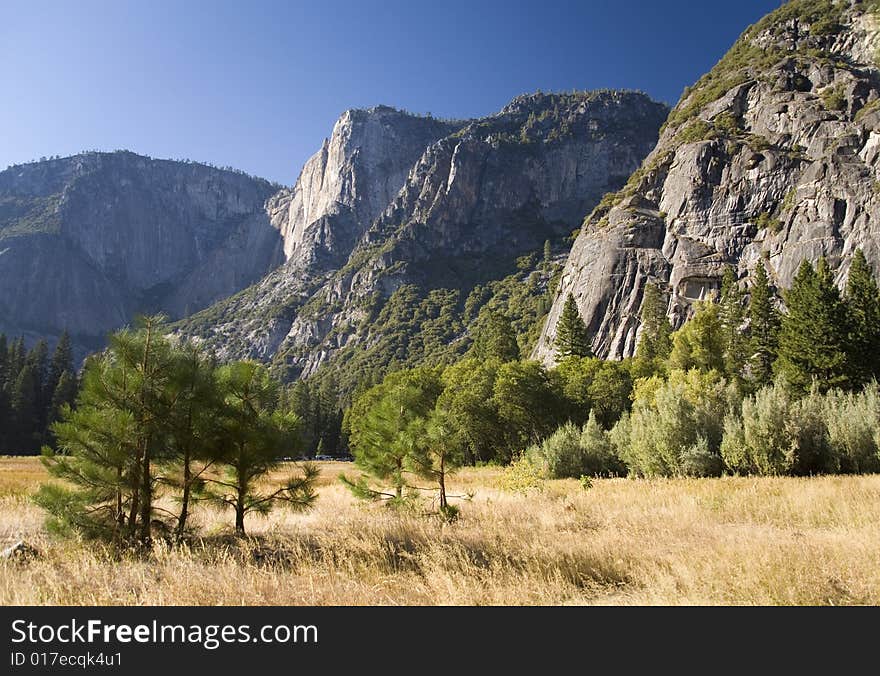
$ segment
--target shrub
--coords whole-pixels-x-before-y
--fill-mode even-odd
[[[840,459],[840,471],[851,473],[880,472],[880,394],[877,383],[870,383],[861,393],[845,393],[839,390],[832,390],[826,395],[822,413],[830,444]]]
[[[826,88],[819,94],[824,107],[830,111],[843,111],[846,107],[847,101],[841,85],[833,85]]]
[[[530,448],[528,454],[536,465],[542,466],[547,476],[554,479],[565,478],[578,478],[582,476],[614,476],[622,473],[626,470],[615,453],[614,448],[606,433],[596,419],[595,414],[591,413],[587,424],[582,428],[570,422],[563,425],[544,441]]]
[[[612,432],[611,439],[632,473],[641,476],[674,476],[693,471],[698,463],[708,462],[708,457],[698,452],[704,445],[707,453],[717,456],[722,441],[723,421],[726,413],[738,399],[737,390],[716,372],[702,373],[696,370],[686,372],[673,370],[666,382],[656,376],[639,382],[636,388],[634,407],[631,415],[621,420]],[[687,465],[682,463],[687,454]]]
[[[725,433],[721,448],[722,458],[729,469],[737,473],[766,475],[807,474],[838,471],[840,466],[839,456],[832,447],[823,417],[823,397],[815,392],[797,401],[781,383],[761,389],[754,396],[743,400],[741,418],[728,417],[725,422]]]
[[[499,481],[499,485],[502,489],[519,493],[529,493],[542,491],[544,487],[544,480],[540,468],[528,453],[521,453],[510,465],[506,467]]]
[[[684,476],[697,477],[716,477],[721,475],[723,470],[723,462],[719,453],[710,451],[706,438],[700,437],[695,445],[685,451],[680,458],[680,471]]]

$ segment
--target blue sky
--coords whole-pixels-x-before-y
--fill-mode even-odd
[[[459,0],[358,2],[246,0],[209,2],[194,0],[93,1],[0,0],[0,168],[43,156],[72,154],[84,149],[127,149],[157,157],[186,158],[231,166],[290,185],[307,157],[317,150],[340,113],[349,108],[385,104],[442,117],[473,117],[493,113],[519,93],[610,87],[641,89],[660,100],[675,103],[682,91],[718,60],[745,27],[778,5],[780,0],[744,0],[695,4],[693,0],[541,2]]]

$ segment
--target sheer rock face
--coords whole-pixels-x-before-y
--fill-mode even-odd
[[[540,249],[544,241],[569,234],[606,191],[618,188],[656,143],[657,131],[669,109],[639,93],[607,91],[566,95],[521,96],[496,115],[464,123],[443,124],[383,109],[348,112],[341,117],[331,138],[306,165],[293,191],[281,193],[270,203],[274,220],[284,235],[288,261],[249,290],[194,317],[182,330],[209,342],[223,356],[281,360],[295,373],[308,375],[347,347],[369,341],[369,324],[390,294],[404,284],[418,284],[422,289],[453,288],[466,292],[472,285],[512,272],[517,257]]]
[[[743,280],[762,257],[777,286],[788,287],[802,259],[826,256],[843,285],[853,249],[861,246],[875,271],[880,271],[880,77],[875,60],[880,46],[876,17],[862,12],[860,4],[831,7],[830,17],[811,14],[800,0],[794,0],[746,31],[728,55],[678,102],[655,148],[612,205],[599,207],[585,222],[569,256],[557,294],[533,357],[551,364],[557,324],[567,295],[572,292],[593,335],[593,348],[599,356],[617,358],[633,355],[637,343],[642,292],[647,281],[658,282],[669,298],[668,313],[676,327],[691,315],[694,302],[718,290],[725,265],[733,265]]]
[[[127,152],[90,153],[11,167],[0,174],[0,332],[50,338],[66,329],[73,334],[80,350],[100,345],[106,333],[129,322],[135,312],[163,311],[174,317],[199,309],[256,281],[282,260],[281,235],[269,220],[265,202],[278,189],[267,181],[198,164],[150,159]]]
[[[463,124],[413,116],[383,105],[369,110],[349,110],[339,118],[329,139],[325,140],[320,151],[307,161],[294,187],[280,192],[270,201],[269,208],[273,222],[283,235],[286,258],[302,268],[335,268],[343,264],[364,232],[402,187],[413,164],[428,145],[456,130]]]

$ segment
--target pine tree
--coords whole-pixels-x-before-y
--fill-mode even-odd
[[[672,328],[666,314],[667,304],[657,284],[647,283],[644,291],[640,315],[641,321],[641,332],[636,354],[636,371],[648,375],[658,367],[658,363],[667,358],[672,348],[671,334]]]
[[[49,409],[49,416],[48,421],[49,425],[59,420],[63,411],[66,406],[72,406],[75,401],[77,393],[77,381],[76,376],[69,371],[63,371],[54,390]]]
[[[848,336],[846,310],[825,259],[821,257],[815,270],[808,260],[803,261],[793,281],[791,289],[784,294],[787,310],[782,319],[779,337],[779,356],[776,367],[790,383],[806,391],[810,389],[814,381],[823,390],[848,385],[847,340]]]
[[[569,292],[557,325],[555,344],[557,361],[569,357],[592,357],[589,332],[587,327],[580,315],[577,304],[573,295]]]
[[[220,435],[217,428],[217,419],[222,413],[222,402],[217,385],[214,365],[194,344],[184,343],[176,348],[169,363],[170,377],[158,395],[158,431],[166,447],[164,481],[180,490],[179,511],[176,516],[175,535],[179,540],[185,535],[192,501],[205,485],[206,473],[216,464],[220,451]]]
[[[236,535],[245,535],[245,517],[252,512],[267,514],[276,503],[283,503],[295,510],[310,508],[316,498],[314,486],[319,472],[314,465],[304,464],[300,475],[291,475],[283,486],[273,491],[260,490],[259,481],[270,471],[279,465],[283,456],[292,454],[299,420],[295,414],[275,410],[278,399],[278,386],[269,376],[268,369],[255,362],[237,362],[221,367],[218,371],[218,381],[225,400],[224,412],[220,420],[221,436],[221,457],[226,471],[221,478],[209,477],[210,490],[208,494],[212,500],[234,510]]]
[[[719,319],[722,326],[724,366],[725,373],[730,377],[740,379],[746,364],[748,352],[747,340],[742,329],[745,318],[745,310],[743,304],[743,293],[739,287],[733,267],[728,265],[725,269],[723,274],[719,307]]]
[[[480,312],[475,340],[471,349],[476,357],[483,360],[496,359],[503,363],[520,359],[520,352],[516,335],[509,318],[505,315],[497,311],[485,309]]]
[[[755,268],[752,279],[748,314],[750,338],[749,345],[749,367],[751,379],[758,387],[769,384],[773,377],[773,365],[777,357],[780,318],[774,303],[773,296],[764,262],[759,261]]]
[[[69,335],[65,330],[59,339],[54,351],[49,365],[44,398],[47,402],[51,401],[63,372],[75,373],[71,344]],[[47,415],[47,418],[52,416]]]
[[[543,259],[542,263],[545,270],[549,268],[552,258],[552,249],[550,240],[545,240],[543,251]]]
[[[880,292],[872,272],[861,249],[856,249],[849,271],[846,295],[846,306],[849,319],[850,334],[849,339],[851,374],[853,385],[858,386],[866,383],[873,378],[880,378]]]
[[[40,407],[41,385],[39,375],[39,368],[36,361],[28,360],[19,372],[13,387],[11,403],[12,409],[13,424],[11,428],[12,435],[11,450],[24,453],[34,453],[39,449],[40,435]]]
[[[394,504],[400,504],[406,500],[412,488],[407,476],[412,472],[413,457],[418,451],[417,443],[424,432],[424,422],[433,410],[442,391],[442,380],[435,369],[420,368],[390,374],[378,385],[367,391],[355,401],[349,413],[350,441],[357,466],[378,481],[391,484],[390,488],[371,485],[365,475],[357,480],[341,479],[357,498],[372,500],[387,500]]]
[[[52,392],[47,390],[47,386],[49,374],[49,354],[47,342],[41,338],[27,355],[26,362],[33,364],[37,381],[36,404],[37,408],[35,430],[37,444],[35,451],[44,440],[47,421],[48,408],[51,400]]]
[[[314,403],[317,410],[317,419],[320,426],[318,430],[317,441],[322,445],[322,451],[336,453],[338,449],[340,436],[342,415],[339,405],[339,397],[338,386],[335,376],[331,373],[322,379],[317,392]]]
[[[9,378],[9,353],[6,335],[0,332],[0,454],[8,449],[8,433],[12,423],[11,414],[11,407],[8,382]]]
[[[316,418],[309,383],[301,378],[294,385],[289,392],[287,404],[287,410],[295,412],[301,417],[301,423],[299,429],[299,444],[305,457],[312,457],[315,453],[317,443]]]

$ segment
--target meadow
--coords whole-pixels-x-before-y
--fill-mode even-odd
[[[356,501],[337,479],[339,473],[355,474],[352,464],[323,462],[317,507],[302,515],[279,509],[267,517],[249,517],[247,539],[233,538],[230,514],[201,507],[196,514],[204,536],[180,547],[159,543],[149,556],[116,556],[91,542],[52,539],[44,530],[44,514],[28,497],[47,476],[37,458],[0,458],[0,544],[4,547],[22,538],[40,551],[36,559],[0,561],[0,604],[199,605],[223,604],[342,605],[369,604],[880,604],[880,475],[802,478],[596,479],[588,489],[576,480],[547,481],[538,489],[522,492],[505,489],[502,468],[465,468],[452,478],[450,493],[474,495],[460,504],[461,516],[451,524],[429,514],[427,503],[421,510],[402,512]]]

